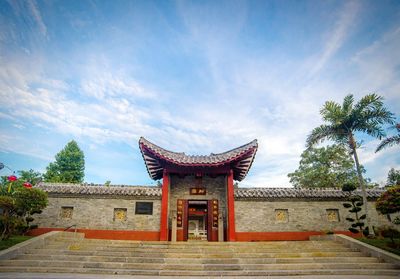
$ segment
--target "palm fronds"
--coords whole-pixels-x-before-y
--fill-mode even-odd
[[[388,147],[389,147],[400,144],[400,123],[398,123],[392,128],[396,128],[399,134],[394,136],[385,138],[377,147],[375,152],[378,152]]]

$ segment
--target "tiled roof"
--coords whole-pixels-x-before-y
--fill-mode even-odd
[[[315,189],[293,188],[240,188],[235,190],[235,199],[239,199],[243,200],[250,199],[248,200],[257,199],[267,200],[280,199],[314,199],[318,200],[331,199],[342,199],[346,198],[350,194],[344,192],[340,189]],[[371,199],[376,199],[386,190],[382,189],[377,189],[367,189],[367,197]],[[361,191],[356,189],[355,193],[361,195]]]
[[[83,196],[87,195],[100,196],[127,196],[153,198],[161,199],[161,188],[158,186],[140,186],[118,185],[107,186],[100,184],[80,184],[58,183],[46,183],[42,182],[34,187],[36,187],[45,191],[50,194],[61,195]],[[288,199],[326,200],[345,199],[349,194],[338,189],[324,189],[280,188],[239,188],[235,190],[235,200],[265,200]],[[386,190],[373,188],[375,189],[367,189],[367,197],[371,199],[376,199]],[[357,194],[361,195],[361,191],[356,190]]]
[[[217,154],[212,153],[209,155],[187,155],[184,153],[173,152],[162,148],[141,137],[139,141],[139,146],[143,156],[150,177],[156,180],[162,178],[164,168],[168,165],[189,168],[220,167],[228,164],[233,170],[234,174],[234,179],[240,181],[246,176],[254,159],[254,157],[258,147],[257,140],[253,140],[252,142],[226,152]]]
[[[161,197],[161,188],[157,186],[139,186],[117,185],[107,186],[99,184],[81,184],[59,183],[46,183],[42,182],[36,186],[37,188],[41,189],[50,194],[65,195],[103,195],[126,196],[151,197]]]

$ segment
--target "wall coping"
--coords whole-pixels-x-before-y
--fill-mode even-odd
[[[396,264],[400,268],[400,256],[397,255],[376,247],[360,241],[348,236],[340,234],[334,234],[332,235],[314,236],[310,236],[310,240],[333,240],[341,243],[348,247],[358,249],[362,253],[368,256],[375,257],[383,261],[390,263]]]
[[[81,184],[59,183],[50,183],[40,182],[36,187],[45,191],[51,196],[76,197],[84,196],[85,197],[127,197],[147,199],[160,199],[162,194],[161,186],[143,186],[113,185],[107,186],[100,184]],[[314,201],[346,200],[350,194],[337,188],[312,189],[310,188],[285,188],[238,188],[234,189],[234,196],[235,200],[265,201],[276,200],[285,200],[289,201],[294,200],[316,200]],[[367,196],[369,200],[377,200],[386,189],[372,188],[374,189],[367,189]],[[353,194],[361,195],[361,190],[357,189]]]
[[[24,254],[27,250],[37,248],[44,247],[48,242],[50,240],[60,237],[71,237],[75,236],[75,232],[53,231],[33,238],[17,244],[0,252],[0,260],[6,260],[11,259],[15,257],[19,254]],[[76,233],[76,236],[80,238],[84,237],[84,233]]]

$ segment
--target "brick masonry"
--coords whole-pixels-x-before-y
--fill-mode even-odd
[[[186,176],[182,178],[176,175],[171,175],[170,178],[169,213],[171,217],[174,211],[176,213],[177,205],[177,199],[196,200],[206,200],[217,199],[219,202],[219,209],[223,216],[225,221],[226,217],[226,190],[227,176],[218,176],[215,178],[213,178],[206,176],[200,179],[193,176]],[[190,187],[196,187],[198,186],[202,187],[206,189],[206,195],[190,195]]]
[[[49,204],[42,214],[33,216],[41,228],[65,228],[74,224],[81,229],[158,232],[160,228],[161,192],[160,187],[138,187],[118,186],[114,187],[75,185],[58,185],[44,184],[39,186],[49,194]],[[350,225],[345,219],[349,214],[342,204],[346,198],[341,191],[335,190],[324,191],[296,190],[298,193],[293,190],[271,189],[256,189],[248,190],[241,188],[235,190],[235,220],[237,232],[294,232],[317,231],[346,231]],[[217,199],[219,203],[219,208],[224,220],[224,225],[226,229],[226,176],[218,176],[214,178],[206,176],[201,179],[190,176],[181,177],[176,175],[170,175],[169,205],[169,220],[177,207],[177,199],[198,200],[206,200]],[[374,226],[390,225],[385,216],[379,215],[375,209],[374,205],[376,198],[381,194],[370,192],[369,215]],[[135,203],[144,201],[153,203],[153,215],[135,215]],[[206,195],[190,195],[190,187],[203,187],[207,191]]]
[[[350,216],[348,210],[342,206],[343,201],[306,201],[292,199],[291,201],[268,201],[264,200],[244,201],[235,201],[236,232],[267,232],[290,231],[346,231],[350,225],[345,218]],[[378,214],[374,206],[374,202],[369,202],[368,205],[372,225],[376,226],[389,225],[386,217]],[[282,217],[285,211],[287,212],[287,219]],[[338,213],[337,220],[332,212],[332,211]]]
[[[86,194],[79,197],[74,196],[70,197],[57,197],[49,195],[49,204],[42,214],[35,216],[35,223],[38,222],[40,227],[55,228],[64,228],[76,224],[78,228],[87,229],[114,230],[156,231],[159,231],[160,219],[160,209],[161,201],[152,199],[148,200],[143,199],[137,200],[131,199],[102,197],[88,197]],[[153,202],[153,215],[135,215],[135,203],[143,201],[148,202]],[[123,219],[116,218],[119,214],[113,211],[116,209],[126,209],[126,215]],[[65,218],[69,215],[62,216],[65,209],[73,207],[72,218]]]

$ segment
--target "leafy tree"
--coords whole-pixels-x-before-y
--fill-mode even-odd
[[[362,190],[362,195],[365,213],[368,217],[367,200],[364,179],[363,179],[361,166],[359,162],[357,151],[357,145],[355,137],[355,133],[365,133],[371,136],[378,138],[384,137],[386,135],[381,125],[388,124],[394,124],[394,115],[384,107],[382,97],[375,94],[369,94],[360,99],[361,100],[354,105],[354,97],[350,94],[345,97],[342,105],[332,101],[327,101],[324,105],[320,112],[324,121],[328,123],[313,129],[307,139],[307,147],[309,148],[325,140],[331,140],[335,142],[347,144],[351,151],[355,162],[358,175],[358,181],[359,185]],[[368,221],[366,225],[368,228]]]
[[[400,144],[400,123],[398,123],[392,128],[395,128],[399,134],[394,136],[385,138],[378,146],[375,152],[378,152],[383,149],[391,146]]]
[[[388,220],[397,225],[400,225],[400,219],[398,215],[394,220],[391,219],[390,214],[400,212],[400,185],[390,188],[381,195],[378,199],[376,203],[376,208],[378,212],[387,216]],[[386,227],[381,232],[384,237],[389,237],[391,240],[393,246],[395,246],[394,238],[400,238],[400,232],[394,228]]]
[[[18,231],[23,233],[32,228],[37,227],[29,224],[35,219],[31,216],[34,214],[41,213],[41,210],[46,207],[48,202],[46,193],[42,190],[33,188],[30,183],[26,182],[22,185],[15,180],[14,179],[15,176],[10,176],[8,184],[4,184],[0,185],[0,207],[1,211],[0,218],[0,226],[1,234],[0,239],[7,239],[9,236]],[[10,184],[14,184],[11,188]]]
[[[396,170],[393,168],[391,168],[388,173],[387,181],[386,186],[393,186],[400,185],[400,170]]]
[[[357,180],[357,174],[354,168],[354,162],[350,154],[344,145],[333,145],[316,149],[312,147],[307,149],[302,153],[299,167],[295,172],[287,174],[291,183],[296,187],[309,187],[313,188],[336,187],[341,187],[345,183],[355,183]]]
[[[395,186],[390,188],[381,195],[378,199],[376,203],[376,208],[379,213],[384,214],[390,214],[400,212],[400,186]]]
[[[43,177],[43,175],[39,172],[35,171],[32,169],[31,169],[28,171],[22,170],[18,171],[19,177],[19,181],[22,181],[32,183],[30,184],[35,185],[41,181],[42,181]]]
[[[83,182],[84,176],[84,167],[85,169],[84,155],[83,151],[79,148],[78,144],[72,139],[55,157],[55,162],[50,163],[46,169],[46,173],[44,175],[44,180],[47,182],[54,182],[75,183],[79,183]]]

